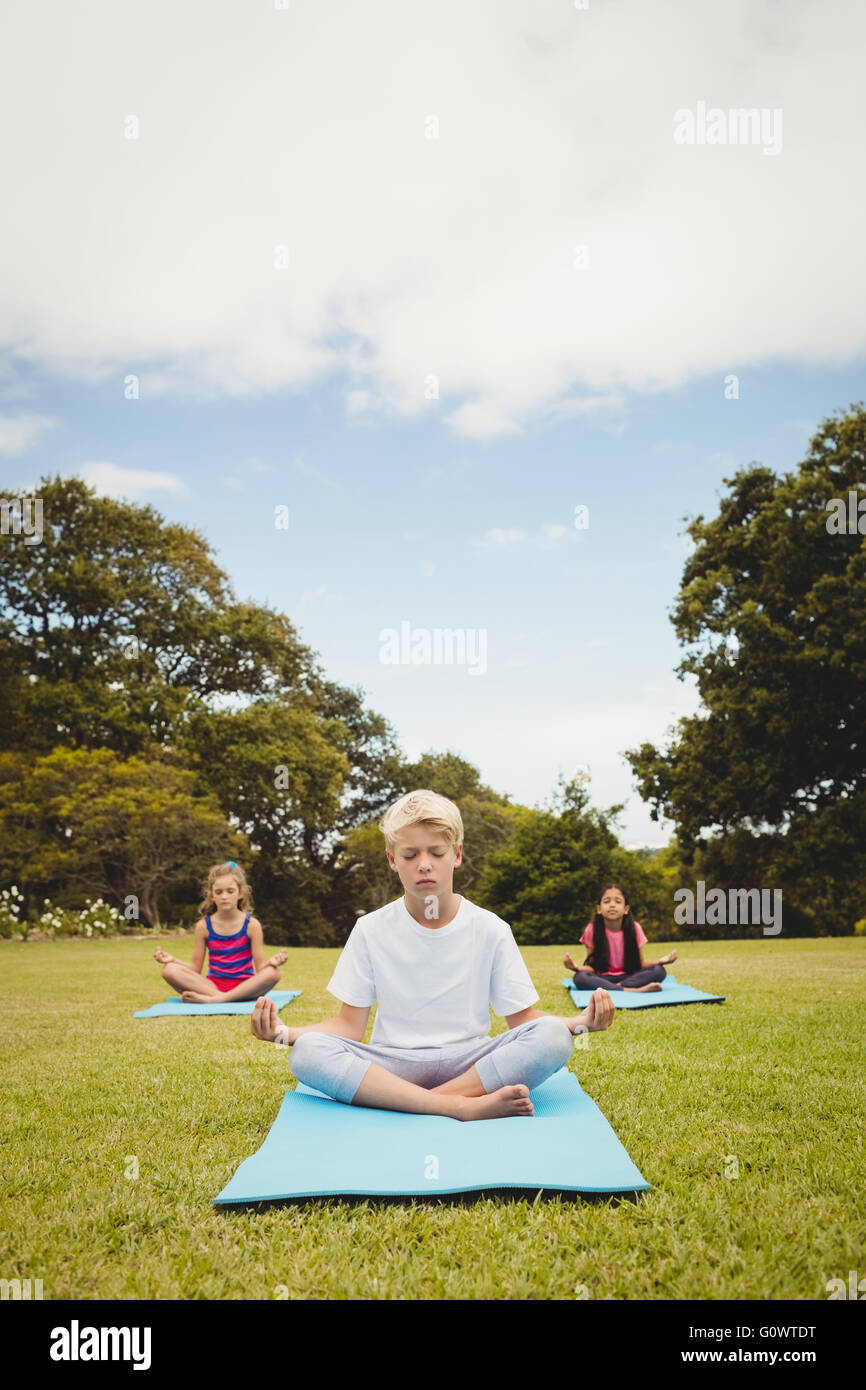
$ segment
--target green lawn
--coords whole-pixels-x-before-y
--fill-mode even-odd
[[[133,1019],[132,1012],[168,995],[147,941],[0,942],[5,1001],[2,1013],[3,1277],[42,1278],[44,1299],[315,1299],[571,1299],[580,1284],[596,1299],[826,1299],[826,1280],[866,1272],[862,1213],[865,941],[829,940],[679,943],[678,979],[727,996],[726,1003],[625,1012],[570,1062],[652,1188],[635,1201],[485,1199],[463,1204],[309,1202],[299,1207],[219,1210],[209,1205],[239,1163],[259,1146],[291,1080],[287,1052],[255,1041],[245,1017]],[[325,988],[337,950],[291,949],[280,985],[305,991],[281,1016],[295,1024],[315,1021],[337,1010]],[[566,1015],[573,1007],[560,985],[562,948],[522,949],[545,1009]],[[192,942],[184,939],[167,948],[188,958]]]

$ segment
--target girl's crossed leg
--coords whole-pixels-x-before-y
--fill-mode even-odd
[[[580,990],[594,990],[600,987],[609,990],[622,990],[630,992],[653,992],[661,990],[661,983],[667,975],[663,965],[657,963],[626,975],[608,977],[588,971],[575,969],[574,980],[575,987]]]
[[[281,974],[278,966],[284,962],[287,956],[285,949],[278,950],[266,963],[262,970],[242,980],[230,990],[223,992],[209,979],[204,977],[187,963],[179,961],[158,947],[154,957],[163,965],[162,976],[181,997],[184,1002],[200,1003],[217,1001],[226,1002],[254,1000],[269,992],[279,981]]]

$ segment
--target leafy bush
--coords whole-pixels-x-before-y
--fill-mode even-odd
[[[9,938],[21,931],[20,917],[21,905],[21,896],[16,885],[12,885],[9,889],[3,889],[0,895],[0,938]]]
[[[93,902],[88,897],[85,907],[78,911],[53,905],[47,897],[44,901],[44,910],[33,923],[19,923],[16,916],[14,927],[9,931],[2,931],[2,908],[0,908],[0,934],[10,936],[17,930],[25,936],[46,937],[50,939],[71,937],[102,938],[118,935],[126,925],[125,918],[117,909],[105,903],[101,898]],[[6,893],[5,889],[0,899],[5,901]],[[9,893],[16,894],[17,890],[13,888]]]

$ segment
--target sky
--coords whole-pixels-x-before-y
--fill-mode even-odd
[[[714,515],[727,478],[756,460],[781,472],[796,466],[821,420],[866,397],[866,278],[862,163],[866,10],[858,3],[569,3],[565,0],[353,0],[227,0],[93,1],[4,11],[0,31],[7,63],[0,95],[0,173],[7,196],[0,231],[0,483],[31,495],[44,475],[79,475],[100,493],[141,503],[204,534],[238,597],[285,611],[333,679],[364,690],[368,704],[389,719],[408,757],[450,749],[477,765],[485,782],[527,804],[543,804],[561,776],[588,771],[595,805],[626,804],[618,826],[624,844],[663,845],[671,832],[640,802],[623,751],[646,741],[664,743],[677,719],[700,708],[693,687],[675,675],[682,654],[669,618],[689,549],[685,518]]]

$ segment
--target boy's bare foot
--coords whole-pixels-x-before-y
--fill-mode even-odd
[[[504,1086],[496,1091],[479,1097],[454,1097],[459,1103],[456,1117],[462,1121],[516,1116],[531,1117],[534,1113],[534,1107],[531,1101],[528,1087],[521,1084]]]
[[[573,972],[577,971],[578,967],[569,953],[566,953],[563,962],[564,966],[569,970]]]
[[[281,948],[265,962],[265,966],[271,966],[276,968],[284,964],[287,958],[287,949]]]
[[[601,1031],[607,1029],[615,1019],[615,1006],[608,991],[600,987],[593,992],[588,1005],[577,1017],[577,1022],[586,1025],[589,1031]]]
[[[629,987],[623,986],[623,992],[653,992],[660,991],[662,987],[661,983],[655,982],[641,987]]]
[[[156,961],[162,965],[166,965],[172,963],[179,963],[176,958],[161,947],[157,946],[154,952],[154,957]]]

